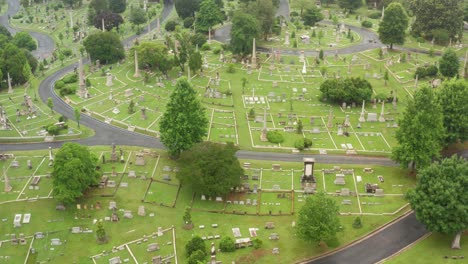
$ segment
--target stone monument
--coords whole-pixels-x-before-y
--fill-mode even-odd
[[[256,55],[256,51],[255,38],[253,38],[253,42],[252,55],[251,64],[253,69],[256,69],[257,68]]]
[[[110,73],[108,73],[106,79],[106,86],[111,87],[109,86],[113,86],[113,75]]]
[[[359,119],[360,124],[361,123],[364,123],[365,121],[365,100],[363,100],[362,108],[361,113]]]
[[[386,103],[382,102],[382,106],[380,115],[378,121],[381,122],[385,122],[386,120],[385,118],[384,105]]]
[[[263,127],[261,133],[260,139],[263,143],[264,142],[268,141],[267,136],[267,119],[266,108],[264,108],[264,114]]]
[[[11,191],[12,189],[12,187],[9,182],[9,179],[6,173],[6,169],[7,168],[3,167],[4,184],[4,191],[7,193]]]
[[[13,93],[13,89],[11,84],[11,80],[9,72],[7,72],[7,76],[8,88],[8,94],[9,94]]]
[[[135,67],[135,72],[133,76],[134,78],[138,78],[141,77],[140,70],[139,72],[138,59],[137,53],[136,49],[134,53]]]

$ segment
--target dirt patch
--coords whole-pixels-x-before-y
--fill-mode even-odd
[[[257,263],[257,261],[267,254],[267,250],[263,249],[256,249],[258,250],[253,250],[250,254],[243,256],[240,257],[235,260],[235,263],[245,263],[252,264]]]

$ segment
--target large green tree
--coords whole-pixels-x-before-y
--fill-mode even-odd
[[[195,145],[189,150],[182,153],[179,162],[181,166],[180,172],[176,173],[182,184],[187,184],[191,186],[194,192],[212,197],[221,196],[230,192],[232,187],[233,188],[240,184],[240,179],[243,174],[243,170],[235,154],[238,149],[233,143],[221,144],[207,141]]]
[[[419,169],[429,166],[433,158],[439,157],[439,153],[442,148],[442,141],[445,135],[445,130],[443,126],[443,115],[441,107],[436,99],[435,91],[431,88],[425,85],[420,90],[416,91],[413,98],[409,100],[403,116],[399,121],[400,128],[396,131],[396,138],[398,142],[397,146],[393,148],[392,159],[398,162],[404,167],[410,166],[412,170]]]
[[[356,9],[357,9],[362,6],[362,0],[338,0],[339,7],[349,11],[352,12]]]
[[[324,17],[320,10],[316,7],[312,7],[307,9],[303,15],[304,25],[311,26],[315,26],[315,22],[316,23],[322,20],[323,20]]]
[[[191,148],[193,145],[202,141],[207,132],[208,122],[207,118],[205,115],[205,110],[198,99],[197,93],[189,82],[184,76],[178,79],[175,87],[166,106],[166,110],[161,119],[160,124],[160,128],[161,142],[167,147],[169,154],[173,157],[178,157],[180,153]]]
[[[117,13],[123,13],[126,9],[126,0],[108,0],[109,6],[109,8],[112,12]]]
[[[259,27],[264,39],[267,40],[268,36],[272,33],[273,25],[275,21],[275,16],[277,8],[273,3],[272,0],[257,0],[252,2],[248,2],[247,4],[242,7],[241,12],[250,14],[257,19]]]
[[[180,18],[184,19],[188,17],[194,17],[196,12],[199,10],[201,0],[175,0],[175,8],[178,15]]]
[[[468,229],[468,163],[464,158],[455,156],[445,159],[438,163],[434,163],[428,167],[420,171],[417,175],[419,180],[415,189],[411,189],[407,194],[407,198],[416,214],[417,219],[423,223],[427,229],[433,232],[439,232],[447,234],[452,234]]]
[[[59,149],[54,158],[52,175],[53,195],[56,200],[65,204],[71,204],[78,198],[83,196],[85,191],[94,185],[97,185],[99,181],[100,175],[96,170],[97,158],[88,148],[77,143],[67,142]]]
[[[358,103],[364,100],[369,101],[372,95],[372,87],[370,83],[366,80],[358,77],[359,78],[353,78],[337,79],[335,78],[324,81],[320,86],[320,90],[322,93],[322,98],[330,101],[340,103],[344,102],[351,103],[353,102]]]
[[[114,28],[116,28],[118,32],[119,26],[124,22],[122,17],[121,15],[117,13],[112,13],[114,12],[107,10],[105,10],[100,12],[94,17],[94,21],[93,25],[98,29],[102,30],[102,23],[104,20],[104,29],[108,31],[110,31]]]
[[[304,240],[317,243],[330,242],[336,239],[336,233],[340,230],[339,211],[339,207],[333,199],[326,197],[325,193],[319,192],[312,196],[308,196],[304,204],[299,211],[296,229],[296,233],[298,237]]]
[[[300,16],[304,15],[303,14],[303,11],[307,9],[311,8],[315,6],[315,4],[313,1],[307,0],[294,0],[290,1],[292,7],[300,10]]]
[[[203,0],[200,4],[200,8],[196,16],[196,30],[200,32],[208,32],[210,28],[222,22],[223,18],[220,10],[214,1],[215,0]]]
[[[457,55],[454,50],[450,48],[446,50],[442,56],[439,61],[439,70],[442,75],[446,77],[456,77],[459,71],[460,63],[458,58]]]
[[[132,7],[130,10],[129,21],[139,29],[140,25],[145,23],[147,21],[147,17],[145,12],[142,7],[136,6],[138,7]]]
[[[110,32],[97,32],[90,35],[85,39],[83,44],[87,52],[90,56],[93,61],[98,60],[103,64],[114,63],[126,57],[125,56],[124,49],[119,37],[116,33]]]
[[[0,65],[1,69],[4,74],[4,77],[6,77],[8,72],[12,80],[12,84],[21,84],[26,82],[27,80],[23,70],[24,66],[27,62],[27,58],[23,50],[19,48],[10,42],[5,45],[0,51]]]
[[[15,34],[12,40],[13,42],[17,47],[26,49],[30,51],[35,50],[37,47],[36,41],[34,40],[28,32],[23,31]]]
[[[447,145],[459,141],[463,142],[468,140],[468,81],[464,80],[452,80],[443,82],[441,87],[438,88],[437,98],[439,103],[441,106],[443,114],[443,123],[446,130],[445,144]]]
[[[145,41],[136,46],[132,47],[137,51],[139,66],[141,68],[145,68],[149,69],[153,71],[159,71],[165,75],[173,66],[173,61],[168,52],[167,47],[163,44],[159,42],[153,42]]]
[[[380,40],[385,44],[389,44],[391,49],[393,48],[393,44],[397,44],[401,45],[404,44],[405,38],[406,30],[408,26],[408,17],[403,7],[400,3],[391,3],[385,11],[385,15],[381,23],[380,23],[378,31]]]
[[[260,29],[258,23],[256,19],[253,15],[242,12],[236,12],[232,19],[231,38],[230,43],[231,49],[234,54],[238,54],[242,56],[246,56],[252,52],[253,39],[259,35]]]
[[[412,31],[416,34],[432,38],[434,34],[432,34],[438,30],[445,30],[454,41],[456,36],[458,36],[458,40],[462,40],[463,30],[463,1],[459,0],[412,0],[410,3],[410,9],[413,13],[415,17],[415,21],[412,25]]]

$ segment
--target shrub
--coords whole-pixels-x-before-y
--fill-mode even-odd
[[[55,86],[55,89],[61,90],[65,85],[64,81],[60,80],[56,82],[54,88]]]
[[[284,137],[282,133],[277,130],[272,130],[267,132],[267,138],[269,142],[278,144],[284,142]]]
[[[221,51],[221,49],[217,47],[218,48],[213,49],[213,54],[218,55]]]
[[[381,12],[374,12],[369,15],[368,16],[369,18],[374,19],[380,19],[381,17]]]
[[[206,51],[211,49],[210,45],[207,43],[206,43],[202,45],[201,48],[202,51]]]
[[[236,69],[235,71],[235,65],[231,63],[229,64],[228,65],[226,71],[228,73],[235,73]]]
[[[51,135],[58,135],[60,130],[58,126],[54,125],[49,125],[47,128],[47,132]]]
[[[70,94],[74,94],[76,92],[76,88],[70,87],[64,87],[62,88],[61,88],[59,93],[60,93],[61,96],[65,96]]]
[[[72,50],[68,48],[65,48],[61,50],[62,54],[67,57],[70,57],[72,54]]]
[[[204,240],[199,236],[195,236],[190,240],[189,240],[185,246],[187,256],[191,256],[195,251],[199,250],[205,253],[206,251],[206,246]]]
[[[219,248],[220,248],[222,252],[231,252],[235,251],[235,244],[234,240],[230,237],[225,237],[220,241]]]
[[[362,222],[360,217],[356,217],[353,223],[353,227],[357,229],[362,227]]]
[[[198,251],[193,252],[190,256],[188,260],[188,264],[193,264],[204,263],[206,258],[206,252],[205,252],[201,250],[196,250]]]
[[[308,148],[312,147],[313,143],[311,139],[305,138],[304,139],[304,148]]]
[[[62,117],[61,115],[58,119],[59,122],[65,122],[69,119],[68,118],[62,115]]]
[[[174,31],[176,27],[178,24],[175,20],[171,20],[167,22],[165,26],[165,30],[170,32]]]
[[[193,26],[194,20],[194,18],[192,17],[188,17],[184,19],[183,24],[185,28],[189,28]]]
[[[291,17],[295,17],[299,16],[299,13],[297,11],[294,11],[290,12],[290,14]]]
[[[447,30],[443,29],[435,29],[431,31],[435,43],[441,45],[445,45],[449,43],[450,37],[449,33]]]
[[[431,66],[423,67],[418,67],[416,70],[414,77],[415,79],[417,75],[419,79],[426,77],[432,77],[436,76],[438,72],[438,68],[434,65],[429,65]]]
[[[207,41],[207,37],[204,34],[200,33],[196,33],[191,37],[191,41],[194,46],[198,45],[198,47],[203,47]]]
[[[294,147],[301,151],[304,150],[305,146],[305,144],[303,143],[305,143],[303,138],[299,139],[297,139],[294,144]]]
[[[68,84],[77,82],[78,78],[77,74],[71,74],[69,75],[68,75],[62,78],[62,80],[64,84]],[[59,82],[58,80],[57,84]]]
[[[371,21],[365,20],[363,21],[362,21],[361,25],[366,28],[370,28],[374,25],[373,24]]]
[[[256,239],[252,241],[253,247],[254,249],[258,249],[262,247],[263,241],[257,238],[258,239]]]
[[[254,118],[255,116],[255,112],[254,108],[251,108],[248,115],[250,119],[251,118]]]

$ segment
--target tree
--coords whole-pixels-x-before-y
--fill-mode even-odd
[[[321,45],[320,42],[323,37],[324,37],[324,33],[321,29],[318,33],[317,38],[318,38],[318,42],[319,46]]]
[[[103,227],[102,222],[99,221],[97,224],[97,227],[96,234],[98,242],[100,242],[102,243],[107,241],[107,237],[105,229]]]
[[[299,119],[297,123],[297,132],[298,134],[302,134],[303,132],[303,124],[301,119]]]
[[[441,29],[447,31],[451,40],[461,40],[463,35],[463,1],[457,0],[414,0],[410,2],[410,9],[416,18],[411,28],[414,34],[428,38],[432,38],[434,30]],[[458,39],[455,39],[457,35]]]
[[[142,7],[141,9],[138,5],[138,7],[135,7],[131,8],[129,17],[129,21],[133,24],[137,26],[139,31],[139,26],[147,21],[147,17],[145,12]]]
[[[37,47],[37,45],[35,41],[30,35],[28,32],[23,31],[15,34],[12,40],[13,44],[17,46],[19,48],[24,48],[30,51],[35,50]]]
[[[323,20],[324,17],[320,10],[316,7],[314,7],[306,9],[306,11],[303,15],[304,25],[309,26],[315,26],[315,22],[316,23],[322,20]]]
[[[79,108],[74,108],[74,116],[78,126],[78,130],[80,127],[80,122],[81,112]]]
[[[194,17],[196,12],[199,10],[201,0],[175,0],[175,8],[178,15],[180,18],[184,19],[188,17]]]
[[[361,102],[364,100],[369,101],[372,95],[372,87],[370,83],[366,80],[361,78],[346,78],[344,79],[329,79],[323,82],[320,86],[320,90],[322,93],[322,98],[328,100],[339,103],[345,102],[349,103],[356,102],[356,103]]]
[[[235,250],[235,243],[233,239],[230,237],[226,236],[222,238],[220,242],[219,247],[222,252],[234,252]]]
[[[395,2],[391,3],[385,11],[385,15],[381,23],[380,23],[378,31],[379,35],[379,39],[385,44],[390,44],[390,49],[393,49],[393,44],[397,44],[401,45],[404,44],[405,38],[405,32],[408,26],[408,18],[405,11],[403,7],[400,3]]]
[[[463,142],[468,140],[468,103],[468,82],[464,80],[452,80],[443,82],[441,87],[438,87],[437,100],[441,106],[443,114],[443,123],[446,130],[445,144],[447,145],[459,141]]]
[[[387,81],[388,83],[389,77],[388,70],[386,70],[384,74],[383,78],[385,82],[385,86],[387,86]]]
[[[58,201],[65,204],[72,204],[77,198],[82,197],[84,192],[90,187],[98,184],[101,175],[95,170],[97,163],[97,157],[88,148],[77,143],[67,142],[58,151],[54,159],[52,175],[53,193],[54,198]]]
[[[197,264],[206,262],[205,260],[207,255],[206,252],[205,252],[201,250],[196,250],[198,251],[193,252],[188,259],[188,264]]]
[[[128,114],[132,114],[135,113],[135,104],[133,100],[130,100],[128,107]]]
[[[254,3],[248,7],[252,6],[252,10],[254,17],[256,17],[258,22],[260,26],[261,31],[263,35],[264,40],[267,40],[272,31],[272,27],[275,19],[276,11],[277,7],[274,6],[271,0],[257,0],[256,2],[252,2]]]
[[[187,206],[185,209],[184,216],[183,215],[183,220],[185,224],[185,225],[189,225],[192,224],[191,212],[191,208]]]
[[[117,34],[112,32],[97,32],[90,35],[85,39],[83,44],[92,61],[99,60],[102,64],[113,63],[125,58],[124,48]]]
[[[303,12],[306,8],[307,9],[314,7],[314,3],[312,1],[308,0],[294,0],[292,3],[292,7],[299,9],[300,9],[300,16],[303,16]]]
[[[189,58],[189,63],[188,65],[191,71],[194,72],[195,72],[201,69],[202,65],[202,56],[200,52],[198,51],[196,51],[192,53]]]
[[[455,156],[444,159],[440,162],[432,164],[418,173],[419,180],[415,189],[408,190],[407,198],[416,214],[416,218],[424,224],[429,231],[449,234],[453,234],[468,229],[468,163],[464,158]]]
[[[199,236],[195,236],[190,240],[189,240],[185,246],[186,254],[187,258],[188,257],[193,253],[199,250],[206,254],[207,249],[204,240]]]
[[[102,11],[107,10],[108,10],[109,3],[108,0],[91,0],[90,4],[88,5],[91,7],[95,10],[96,14]]]
[[[299,212],[296,228],[296,233],[299,238],[307,241],[320,243],[324,242],[326,243],[332,241],[336,238],[336,233],[340,230],[339,211],[339,207],[333,199],[327,198],[323,192],[319,192],[312,196],[308,196],[304,205]]]
[[[10,32],[5,26],[1,25],[0,26],[0,35],[4,35],[5,36],[9,39],[13,38],[12,37],[12,36]]]
[[[141,43],[137,46],[133,47],[137,52],[139,67],[149,69],[153,71],[159,71],[165,74],[173,67],[173,60],[170,56],[168,52],[168,48],[164,44],[157,42],[152,42],[146,41]]]
[[[339,7],[344,9],[347,10],[352,13],[355,9],[357,9],[362,6],[362,0],[338,0],[338,3]]]
[[[181,168],[177,176],[182,183],[191,185],[194,191],[198,193],[213,197],[225,195],[234,187],[240,185],[240,178],[243,174],[243,170],[235,154],[238,149],[230,142],[226,144],[222,144],[211,142],[203,142],[195,145],[189,150],[182,153],[180,159]]]
[[[98,29],[102,30],[102,23],[104,20],[104,29],[108,31],[110,31],[114,28],[118,29],[119,31],[119,26],[124,22],[122,17],[120,14],[114,13],[108,10],[105,10],[100,12],[95,16],[93,25]]]
[[[214,1],[215,0],[202,0],[200,4],[200,8],[196,16],[196,30],[199,32],[207,32],[211,29],[210,28],[222,22],[223,21],[221,12]]]
[[[123,13],[126,9],[126,0],[108,0],[109,4],[109,10],[115,13]]]
[[[230,44],[232,52],[239,55],[244,56],[251,54],[252,51],[253,39],[260,35],[260,28],[257,19],[253,15],[241,12],[236,12],[233,17],[232,20],[231,37]]]
[[[205,110],[202,106],[197,97],[197,93],[185,77],[182,77],[177,80],[176,86],[170,97],[169,101],[166,106],[166,110],[161,119],[160,126],[161,142],[167,147],[169,154],[173,157],[178,157],[182,151],[190,149],[193,145],[202,141],[207,132],[208,121],[205,115]]]
[[[406,167],[410,166],[412,170],[423,168],[428,166],[431,162],[433,158],[439,157],[439,152],[442,148],[442,140],[444,137],[443,116],[441,107],[436,101],[435,92],[429,86],[424,86],[414,94],[414,99],[409,99],[408,104],[402,117],[399,121],[400,128],[396,131],[396,138],[399,145],[393,148],[392,155],[392,159],[398,162],[402,167]]]
[[[52,114],[53,114],[53,109],[54,105],[53,101],[51,97],[50,96],[47,100],[47,105],[50,109]]]
[[[12,84],[21,84],[26,82],[26,76],[24,76],[24,66],[27,62],[27,58],[24,52],[18,47],[11,43],[7,43],[2,50],[0,48],[0,67],[5,77],[8,72],[12,80]]]
[[[439,70],[442,75],[449,78],[457,76],[459,71],[460,63],[458,58],[457,55],[453,49],[450,48],[446,50],[442,56],[439,61]]]

